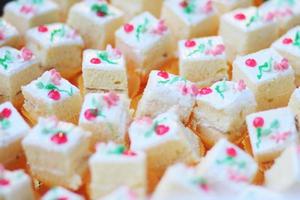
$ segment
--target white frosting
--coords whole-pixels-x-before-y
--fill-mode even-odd
[[[24,137],[29,132],[30,128],[18,112],[13,106],[10,102],[6,102],[0,105],[0,115],[2,115],[3,110],[7,108],[11,110],[11,115],[7,118],[0,118],[0,149],[9,145],[13,142]]]
[[[32,66],[33,65],[38,63],[38,61],[35,56],[31,56],[33,57],[29,60],[23,58],[22,56],[22,52],[14,48],[8,47],[1,47],[0,50],[0,73],[6,75],[4,76],[9,76]]]
[[[68,45],[76,45],[84,47],[83,46],[83,41],[80,35],[77,34],[76,30],[73,29],[67,25],[62,23],[52,23],[54,24],[44,25],[44,27],[48,30],[44,32],[39,32],[39,27],[41,26],[30,29],[27,31],[26,36],[32,40],[35,40],[39,42],[43,47],[48,48],[57,46]]]
[[[115,190],[113,192],[106,196],[101,198],[101,200],[141,200],[135,192],[136,191],[131,190],[130,188],[126,186],[122,186]]]
[[[83,200],[85,199],[81,196],[66,189],[61,187],[55,187],[48,191],[41,199],[42,200],[52,200],[57,199],[64,198],[72,200]]]
[[[254,83],[260,83],[265,82],[276,79],[276,78],[288,76],[292,76],[294,75],[294,71],[290,65],[288,65],[287,69],[283,70],[276,70],[276,64],[282,63],[281,62],[285,59],[277,53],[274,49],[270,48],[269,49],[265,49],[257,52],[243,56],[238,56],[234,62],[234,66],[235,66],[239,67],[241,71],[243,71],[246,76]],[[257,65],[254,67],[250,67],[246,65],[246,61],[249,59],[253,59],[256,61]],[[267,64],[269,68],[262,71],[261,78],[260,75],[260,66],[265,65],[263,64]]]
[[[225,60],[226,58],[225,47],[222,38],[219,36],[214,36],[212,37],[200,38],[189,40],[184,40],[179,42],[179,55],[180,59],[187,60],[211,60],[220,59]],[[195,46],[191,47],[186,46],[186,43],[190,41],[196,42]]]
[[[221,3],[231,6],[235,5],[241,1],[243,0],[212,0],[215,2]]]
[[[0,45],[3,45],[4,44],[9,40],[14,37],[15,37],[19,36],[19,34],[16,28],[10,24],[2,18],[0,18]]]
[[[298,139],[297,131],[295,123],[295,117],[289,108],[277,108],[279,109],[274,109],[266,111],[254,113],[247,116],[246,119],[250,139],[252,148],[254,154],[258,154],[270,153],[276,151],[280,151],[282,150]],[[258,127],[254,127],[254,120],[258,117],[263,118],[263,123]],[[260,127],[262,130],[262,135],[259,140],[258,133]]]
[[[238,195],[237,200],[284,200],[283,195],[280,194],[273,191],[271,191],[265,188],[260,186],[256,186],[252,185],[253,186],[248,186]]]

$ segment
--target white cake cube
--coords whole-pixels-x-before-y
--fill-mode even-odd
[[[215,8],[219,15],[221,15],[225,13],[229,12],[238,8],[243,8],[251,6],[253,3],[253,1],[251,0],[212,0],[213,6]]]
[[[259,9],[265,19],[274,19],[278,21],[279,21],[279,34],[283,34],[290,29],[297,25],[300,25],[300,2],[297,0],[271,0],[264,2],[259,8]]]
[[[205,36],[216,35],[218,30],[218,25],[219,25],[217,13],[213,9],[211,0],[166,0],[163,5],[161,17],[165,21],[167,25],[170,29],[172,33],[173,39],[177,42],[178,40],[195,38],[196,37],[201,37]]]
[[[213,83],[228,77],[229,66],[227,64],[227,60],[225,52],[225,47],[222,38],[218,36],[213,36],[215,37],[210,37],[194,39],[179,41],[179,75],[195,83],[200,86],[209,86]]]
[[[161,113],[165,112],[174,106],[178,106],[179,110],[178,109],[178,114],[180,118],[184,123],[188,123],[191,113],[195,103],[195,98],[198,93],[198,89],[196,85],[189,81],[179,76],[168,73],[164,71],[157,71],[155,70],[150,73],[147,85],[144,90],[143,95],[138,105],[136,112],[136,116],[140,117],[143,116],[149,116],[154,117]]]
[[[91,182],[90,187],[91,199],[95,200],[101,197],[110,193],[121,186],[125,185],[127,186],[137,193],[140,197],[144,197],[147,187],[147,170],[146,155],[140,151],[136,151],[126,150],[125,146],[120,144],[109,142],[108,144],[100,143],[98,144],[96,153],[92,155],[89,161],[89,166],[91,174]]]
[[[85,199],[81,196],[62,187],[55,187],[46,192],[48,193],[46,193],[41,199],[42,200],[83,200]]]
[[[80,2],[80,0],[53,0],[59,7],[61,16],[61,20],[65,21],[68,15],[69,11],[69,10],[72,6],[73,5],[78,2]],[[100,1],[102,0],[98,0]]]
[[[18,50],[11,47],[0,47],[0,102],[8,100],[12,101],[15,105],[18,96],[20,96],[21,90],[21,86],[25,85],[29,83],[33,80],[37,78],[41,73],[39,66],[40,66],[38,60],[29,49],[25,48]]]
[[[32,187],[31,180],[30,176],[29,176],[21,170],[10,171],[6,170],[1,166],[0,167],[0,199],[3,200],[35,200],[34,195]]]
[[[77,30],[81,35],[85,43],[86,48],[100,49],[104,49],[109,44],[114,44],[114,33],[123,23],[123,12],[109,5],[104,1],[91,0],[89,1],[83,1],[72,6],[69,13],[67,24]]]
[[[107,195],[100,199],[101,200],[114,200],[118,199],[127,200],[144,200],[144,198],[138,197],[137,193],[131,189],[127,186],[122,186],[115,190],[111,193]]]
[[[295,88],[294,79],[295,81],[294,71],[286,58],[284,58],[278,54],[275,50],[271,49],[266,49],[255,53],[244,56],[238,57],[235,60],[233,64],[232,79],[236,81],[240,80],[244,80],[246,84],[253,92],[256,98],[258,111],[280,107],[287,106],[290,97]]]
[[[27,85],[22,87],[22,92],[25,98],[24,105],[25,110],[29,113],[31,117],[35,120],[40,116],[50,116],[54,115],[58,117],[58,119],[77,123],[81,107],[82,100],[79,89],[73,85],[67,80],[62,78],[58,72],[54,69],[51,70],[47,71],[38,78]]]
[[[16,27],[21,34],[23,34],[29,29],[40,25],[58,22],[60,19],[59,9],[57,5],[53,2],[49,0],[16,0],[18,1],[13,1],[6,4],[4,8],[4,18],[9,22]]]
[[[278,157],[282,151],[292,143],[297,141],[299,139],[298,134],[296,127],[295,120],[295,116],[289,108],[285,107],[255,113],[248,115],[246,119],[250,141],[254,157],[258,162],[264,162],[271,161]]]
[[[300,86],[300,26],[297,26],[289,31],[279,39],[272,44],[272,47],[283,57],[287,59],[293,68],[295,73],[295,82],[297,86]]]
[[[192,123],[202,139],[208,146],[211,146],[217,142],[220,138],[226,138],[230,141],[234,142],[244,134],[245,134],[247,129],[245,119],[247,115],[256,111],[256,101],[253,92],[249,89],[248,89],[243,81],[239,81],[238,83],[230,81],[220,81],[209,87],[202,88],[199,93],[196,100],[196,106],[193,111]]]
[[[167,60],[172,57],[171,36],[170,32],[162,20],[158,20],[148,12],[145,12],[135,17],[128,23],[118,29],[115,34],[116,38],[116,47],[121,50],[124,54],[126,59],[129,66],[135,68],[139,71],[148,73],[151,69],[157,69],[161,65]]]
[[[123,55],[118,49],[114,49],[109,45],[106,50],[102,51],[89,49],[85,50],[83,54],[83,65],[82,63],[83,80],[84,86],[87,91],[101,91],[114,90],[119,92],[128,93],[128,85],[127,74],[126,63],[125,59]]]
[[[90,143],[90,133],[70,123],[59,121],[54,117],[50,118],[39,118],[38,123],[23,140],[22,143],[28,163],[30,167],[31,174],[39,180],[49,186],[57,185],[76,190],[82,185],[82,177],[87,167],[87,160],[90,153],[89,149]]]
[[[33,51],[36,56],[40,58],[42,69],[47,70],[54,67],[65,77],[69,77],[74,75],[81,70],[82,56],[83,43],[82,38],[78,35],[76,31],[65,24],[59,23],[56,23],[48,25],[42,25],[31,29],[27,31],[26,36],[26,43],[27,47]]]
[[[238,195],[236,200],[283,200],[285,199],[283,195],[272,190],[269,190],[262,186],[258,186],[250,185],[252,186],[248,186],[241,191]]]
[[[79,121],[79,125],[84,129],[92,133],[92,144],[102,141],[109,142],[107,141],[112,140],[118,143],[125,143],[125,138],[128,126],[130,119],[129,102],[128,98],[123,95],[119,95],[114,92],[109,92],[107,93],[95,93],[87,94],[82,107]]]
[[[16,48],[20,46],[20,35],[16,28],[9,23],[5,20],[2,18],[0,18],[0,46],[7,46],[16,47]]]
[[[13,106],[10,102],[6,102],[0,105],[0,163],[6,163],[12,161],[17,158],[17,157],[22,151],[21,145],[21,141],[24,137],[29,132],[30,128],[18,112]]]
[[[271,45],[274,40],[278,38],[278,24],[275,19],[265,19],[256,7],[248,7],[250,8],[238,9],[231,12],[224,14],[221,18],[220,24],[220,28],[219,32],[223,39],[226,47],[226,51],[229,61],[232,62],[237,55],[243,55],[255,52],[262,49],[267,48]]]

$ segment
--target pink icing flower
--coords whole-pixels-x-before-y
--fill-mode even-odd
[[[115,92],[110,92],[104,96],[103,95],[103,99],[106,103],[109,108],[113,106],[117,105],[118,102],[120,98],[119,97]]]
[[[143,116],[143,117],[138,118],[136,121],[140,123],[144,123],[150,125],[154,122],[153,121],[152,118],[147,116]]]
[[[242,91],[246,89],[246,85],[244,81],[245,80],[239,80],[237,84],[237,88],[236,86],[237,91],[241,92]]]
[[[197,96],[199,92],[199,88],[196,86],[198,85],[192,84],[190,88],[191,92],[191,93],[193,96]]]
[[[21,57],[24,61],[28,61],[32,59],[33,55],[32,51],[25,47],[24,47],[20,50],[21,52]]]
[[[122,56],[122,52],[118,49],[116,48],[112,48],[111,44],[110,46],[109,44],[106,49],[109,54],[110,58],[115,59],[117,59],[121,57]]]
[[[185,85],[180,85],[179,88],[180,86],[180,90],[182,94],[183,96],[184,94],[184,96],[189,94],[189,88]]]
[[[274,67],[276,71],[284,71],[288,69],[289,68],[289,64],[287,59],[285,58],[284,58],[278,63],[276,63]]]
[[[24,5],[20,8],[20,12],[26,14],[30,14],[30,13],[34,14],[35,12],[35,10],[33,6],[25,5]]]
[[[163,33],[168,30],[167,26],[165,24],[164,20],[160,20],[158,23],[157,27],[155,27],[152,31],[152,33],[160,35],[161,35],[165,34]]]
[[[248,178],[244,175],[239,174],[235,171],[231,169],[228,169],[228,176],[231,181],[238,182],[248,182]]]
[[[280,134],[272,135],[271,138],[273,141],[274,139],[276,143],[279,143],[281,141],[285,141],[291,134],[291,132],[289,131],[285,131],[287,132],[278,133]]]
[[[211,0],[208,0],[205,4],[202,9],[204,13],[208,14],[208,13],[212,12],[213,9],[212,2]]]
[[[56,69],[52,69],[51,71],[50,69],[51,79],[52,83],[56,85],[60,85],[61,76],[57,70]]]
[[[0,40],[4,40],[5,39],[5,35],[3,31],[1,29],[0,32]]]
[[[211,49],[206,51],[205,54],[210,55],[216,56],[219,55],[223,54],[225,50],[225,46],[221,44],[218,44],[218,45]]]
[[[269,12],[264,16],[264,20],[267,21],[272,21],[276,18],[276,14],[273,12]]]

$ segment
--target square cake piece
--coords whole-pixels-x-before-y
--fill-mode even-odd
[[[17,48],[20,46],[20,35],[16,28],[6,21],[5,19],[1,18],[0,19],[0,46],[9,46]]]
[[[127,186],[124,186],[120,187],[109,194],[98,200],[114,200],[118,199],[127,200],[145,200],[144,198],[138,197],[137,193],[131,189]]]
[[[73,122],[77,122],[79,115],[81,107],[82,100],[79,89],[73,85],[67,80],[62,78],[58,72],[54,69],[45,72],[42,76],[25,86],[22,86],[22,92],[24,96],[25,100],[23,105],[25,109],[35,121],[39,116],[50,116],[55,115],[61,120]]]
[[[278,22],[274,19],[265,19],[256,7],[248,7],[250,8],[238,9],[231,12],[224,14],[221,18],[220,24],[220,28],[219,32],[224,41],[226,47],[226,51],[229,61],[232,62],[237,55],[243,55],[255,52],[262,49],[267,48],[271,45],[274,40],[278,38]]]
[[[85,199],[81,196],[62,187],[56,187],[47,191],[47,193],[40,199],[43,200],[83,200]]]
[[[34,195],[32,187],[31,180],[30,176],[29,176],[21,170],[10,171],[6,170],[1,166],[0,167],[0,199],[3,200],[35,200]]]
[[[82,107],[79,121],[79,125],[84,129],[92,133],[92,143],[93,145],[98,142],[103,141],[107,142],[111,140],[118,143],[125,143],[125,134],[126,134],[130,119],[129,103],[129,99],[124,95],[120,95],[114,92],[110,92],[106,93],[95,93],[87,94]]]
[[[109,44],[113,45],[115,40],[114,36],[114,32],[123,24],[123,12],[108,4],[106,1],[102,0],[102,1],[91,0],[89,1],[83,1],[72,6],[69,13],[67,24],[76,29],[83,38],[86,48],[100,49],[104,49]]]
[[[227,65],[227,61],[224,44],[222,38],[218,36],[213,36],[215,37],[210,37],[194,39],[186,40],[179,42],[179,74],[183,77],[195,83],[199,86],[209,86],[213,83],[228,77],[229,66]]]
[[[165,21],[167,25],[171,30],[173,39],[177,42],[178,40],[187,39],[198,37],[208,36],[217,34],[219,22],[218,21],[218,17],[212,6],[212,0],[166,0],[163,5],[161,17]]]
[[[68,17],[69,10],[72,6],[73,5],[76,3],[80,2],[82,0],[51,0],[53,1],[58,5],[60,10],[61,18],[62,21],[66,21],[67,15]],[[101,0],[97,0],[100,1],[101,1]],[[104,1],[106,0],[103,0]]]
[[[287,106],[290,97],[295,88],[295,83],[294,71],[286,58],[284,58],[273,49],[266,49],[255,53],[239,57],[237,57],[233,63],[232,78],[236,81],[240,80],[244,80],[246,84],[253,92],[256,98],[258,111],[280,107]]]
[[[85,50],[83,54],[83,61],[82,68],[84,88],[88,91],[98,91],[96,92],[102,91],[113,90],[127,94],[128,94],[128,82],[127,75],[126,62],[124,57],[122,53],[117,49],[113,49],[110,45],[103,51],[89,49]]]
[[[54,67],[65,77],[70,77],[75,75],[81,70],[82,56],[83,42],[82,37],[78,35],[76,31],[65,24],[59,23],[56,23],[48,25],[42,25],[31,29],[27,31],[25,38],[27,47],[33,51],[36,56],[40,58],[42,69],[47,70]]]
[[[90,133],[70,123],[58,121],[55,117],[50,118],[39,118],[38,123],[23,140],[22,144],[32,176],[49,186],[57,185],[76,190],[82,185],[82,177],[87,168],[87,161],[90,154],[89,148],[90,144]]]
[[[179,115],[181,120],[186,124],[189,121],[192,110],[195,104],[195,98],[198,93],[198,89],[196,85],[189,81],[179,76],[174,75],[163,71],[157,71],[155,70],[150,73],[147,85],[144,90],[143,95],[139,103],[135,114],[138,117],[145,116],[149,116],[154,117],[161,113],[165,112],[174,106],[178,106],[179,109],[177,114]]]
[[[40,25],[58,22],[60,19],[58,6],[53,2],[49,0],[16,0],[18,1],[13,1],[6,4],[4,8],[4,18],[9,22],[16,27],[21,34],[23,34],[29,29]]]
[[[256,111],[256,102],[255,97],[252,91],[246,87],[245,83],[241,79],[238,83],[224,80],[216,83],[209,87],[202,88],[199,93],[196,100],[196,106],[193,111],[192,123],[200,136],[206,145],[211,146],[217,142],[220,138],[226,138],[230,141],[234,142],[244,134],[245,134],[247,129],[245,119],[247,115]]]
[[[128,23],[127,23],[116,31],[115,35],[116,37],[116,47],[121,50],[122,54],[123,52],[129,66],[136,68],[139,72],[147,73],[153,69],[157,69],[166,61],[173,56],[171,44],[171,36],[170,32],[165,24],[163,20],[158,20],[152,15],[148,12],[145,12],[135,17]]]
[[[6,164],[8,162],[12,161],[17,158],[18,155],[22,153],[21,141],[28,133],[30,129],[30,128],[18,112],[13,106],[10,102],[6,102],[0,105],[0,163]]]
[[[249,7],[253,4],[253,0],[212,0],[213,7],[215,8],[219,15],[221,15],[225,13],[229,12],[238,8],[244,8]]]
[[[253,154],[255,159],[259,162],[266,162],[271,161],[278,157],[283,150],[291,144],[299,139],[298,134],[296,127],[295,120],[295,116],[289,108],[285,107],[255,113],[248,115],[246,119],[248,130],[250,140]]]
[[[11,47],[5,47],[0,47],[0,102],[8,100],[12,101],[15,105],[20,102],[18,102],[19,97],[21,93],[21,86],[25,85],[38,77],[41,73],[40,66],[38,60],[29,49],[25,48],[18,50]]]
[[[297,0],[271,0],[264,2],[259,8],[259,9],[265,19],[274,19],[278,21],[279,21],[279,33],[282,34],[286,33],[287,31],[297,25],[300,25],[300,2]]]
[[[272,47],[283,57],[287,59],[293,68],[295,73],[295,82],[297,86],[300,86],[300,26],[297,26],[289,31],[279,39],[272,44]]]
[[[91,180],[90,189],[91,199],[97,199],[112,192],[121,186],[125,185],[135,191],[139,197],[144,197],[146,193],[147,185],[147,168],[146,157],[144,153],[140,151],[136,151],[126,150],[125,146],[120,144],[110,142],[106,144],[102,143],[98,144],[96,153],[92,155],[89,161],[89,166],[91,174]]]

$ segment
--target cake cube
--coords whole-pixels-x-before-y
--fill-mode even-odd
[[[250,7],[253,3],[253,1],[251,0],[212,0],[213,7],[215,8],[219,15],[221,15],[225,13],[229,12],[238,8],[243,8]]]
[[[82,108],[79,121],[79,125],[84,129],[92,133],[92,144],[102,141],[108,142],[110,139],[117,143],[124,143],[126,134],[130,119],[129,103],[129,99],[123,95],[119,95],[114,92],[109,92],[107,93],[91,93],[86,95]]]
[[[20,46],[20,35],[16,28],[6,21],[5,19],[1,18],[0,19],[0,46],[7,46],[16,47],[16,48]]]
[[[229,61],[232,62],[237,55],[243,55],[255,52],[262,49],[267,48],[271,45],[274,40],[278,38],[278,22],[274,19],[265,19],[256,7],[250,7],[248,8],[237,9],[223,15],[220,20],[220,25],[219,34],[223,39],[226,47],[226,51]]]
[[[179,75],[193,82],[200,86],[209,86],[213,83],[228,77],[229,66],[227,64],[227,60],[225,52],[225,47],[221,37],[217,36],[213,36],[215,37],[210,37],[193,39],[181,41],[179,43]]]
[[[35,200],[34,195],[31,183],[31,178],[25,173],[21,170],[10,171],[6,170],[2,167],[1,166],[0,173],[0,199],[3,200]]]
[[[153,69],[157,69],[170,58],[173,56],[173,50],[171,46],[171,35],[163,20],[158,20],[152,15],[148,12],[145,12],[135,17],[128,23],[118,29],[115,34],[116,40],[116,47],[121,50],[124,54],[127,62],[129,66],[138,69],[136,70],[143,73],[147,73]]]
[[[296,118],[296,126],[299,127],[300,127],[300,88],[296,88],[292,94],[289,101],[288,106],[293,113],[295,114]]]
[[[53,1],[57,4],[60,10],[60,16],[62,21],[65,21],[68,15],[70,8],[75,4],[81,1],[79,0],[51,0]],[[100,1],[102,0],[98,0]]]
[[[215,182],[224,181],[232,186],[237,186],[241,187],[246,185],[251,182],[255,179],[258,172],[258,165],[252,157],[237,146],[229,142],[225,139],[221,139],[208,151],[206,155],[198,166],[197,165],[199,175],[205,175],[205,177],[209,179],[213,179]]]
[[[177,42],[178,40],[196,38],[194,37],[199,37],[215,35],[217,34],[219,22],[218,21],[218,17],[212,6],[212,1],[210,0],[166,0],[163,5],[161,17],[166,23],[166,25],[171,29],[173,39]]]
[[[18,112],[13,106],[10,102],[6,102],[0,105],[0,163],[4,164],[14,160],[22,152],[21,141],[28,133],[30,129],[30,128]]]
[[[140,150],[146,152],[148,169],[148,186],[150,192],[161,177],[168,166],[178,162],[185,162],[191,164],[198,163],[200,156],[200,145],[199,138],[189,129],[184,127],[174,110],[169,110],[169,111],[161,114],[154,118],[146,117],[146,116],[135,119],[130,125],[129,130],[130,148],[134,151],[138,151]]]
[[[83,54],[83,61],[82,68],[84,88],[88,91],[102,91],[113,90],[124,93],[128,94],[128,85],[126,63],[125,59],[122,54],[118,49],[114,49],[109,45],[106,50],[102,51],[89,49],[85,50]]]
[[[42,74],[38,79],[34,80],[26,86],[22,86],[22,92],[25,99],[23,107],[29,113],[31,117],[35,120],[40,116],[50,116],[54,115],[58,117],[58,119],[71,122],[77,122],[79,115],[81,107],[82,100],[79,89],[77,88],[68,81],[62,78],[58,72],[54,69],[53,69]]]
[[[272,190],[269,190],[264,187],[251,185],[252,186],[248,186],[239,193],[241,194],[238,194],[237,200],[283,200],[285,199],[283,195],[276,192]]]
[[[21,34],[23,34],[29,29],[40,25],[58,22],[60,19],[58,6],[53,2],[49,0],[16,0],[18,1],[13,1],[6,4],[4,8],[4,18],[9,22],[16,27]]]
[[[70,77],[75,75],[81,70],[82,56],[83,42],[81,36],[78,35],[75,30],[69,27],[68,25],[60,23],[56,23],[48,25],[42,25],[31,29],[27,31],[25,38],[27,47],[33,51],[35,55],[39,58],[41,62],[41,66],[43,70],[47,70],[54,67],[65,77]]]
[[[83,1],[76,4],[72,6],[70,10],[69,15],[66,23],[78,31],[82,37],[85,43],[85,47],[89,48],[98,49],[104,49],[109,44],[114,44],[114,33],[123,23],[123,12],[110,5],[104,1],[91,0],[89,1]]]
[[[244,133],[245,135],[247,129],[245,119],[247,115],[256,111],[256,101],[253,92],[245,86],[245,84],[242,80],[238,82],[224,81],[217,82],[210,87],[201,88],[196,100],[196,106],[193,111],[192,120],[193,125],[206,145],[211,146],[217,142],[220,138],[225,138],[232,142],[237,141]]]
[[[67,199],[74,200],[83,200],[85,199],[81,196],[62,187],[55,187],[46,192],[48,193],[46,193],[41,199],[42,200],[69,200]]]
[[[122,186],[115,190],[111,193],[107,195],[102,198],[99,199],[102,200],[114,200],[122,198],[120,199],[124,200],[144,200],[144,198],[138,197],[137,193],[131,189],[127,186]]]
[[[6,47],[0,47],[0,102],[8,100],[12,101],[16,105],[18,97],[21,93],[21,86],[25,85],[35,79],[41,74],[40,67],[38,60],[28,48],[22,48],[21,50],[13,49],[15,48],[4,46]]]
[[[149,12],[156,17],[159,17],[161,12],[161,8],[162,6],[163,0],[151,0],[153,1],[145,0],[134,0],[136,1],[128,0],[110,0],[111,4],[115,6],[124,11],[126,19],[129,20],[135,16],[140,14],[145,11],[147,11]]]
[[[295,82],[297,86],[300,86],[300,26],[297,26],[289,31],[279,39],[272,44],[272,48],[273,48],[283,57],[287,59],[293,68],[295,73]]]
[[[181,109],[177,113],[185,124],[188,123],[192,110],[195,104],[195,98],[198,93],[198,89],[196,85],[189,81],[179,76],[174,75],[164,71],[153,70],[150,74],[147,85],[140,100],[135,114],[137,117],[146,116],[154,117],[161,113],[168,111],[171,107],[177,106]]]
[[[258,111],[287,106],[290,97],[295,88],[295,78],[294,71],[286,58],[284,58],[273,49],[266,49],[255,53],[237,57],[233,63],[232,78],[234,81],[243,80],[246,84],[252,91],[256,98]]]
[[[140,151],[136,151],[126,150],[125,146],[120,144],[116,144],[112,142],[106,143],[108,144],[101,143],[97,146],[97,150],[95,154],[93,154],[89,160],[89,166],[91,174],[91,180],[90,189],[91,199],[97,199],[101,197],[110,193],[121,186],[126,185],[134,191],[140,196],[143,197],[145,194],[147,186],[147,170],[146,155]]]
[[[258,162],[266,162],[271,161],[278,157],[284,149],[294,142],[295,142],[299,139],[297,129],[295,123],[295,116],[289,108],[285,107],[255,113],[248,115],[246,119],[250,141],[254,157]]]
[[[22,144],[32,176],[45,183],[46,185],[51,186],[56,185],[65,187],[76,191],[82,184],[82,178],[87,168],[87,163],[90,152],[89,148],[90,142],[90,133],[70,123],[59,121],[54,117],[49,118],[40,118],[37,124],[23,140]]]
[[[274,19],[278,21],[279,21],[279,33],[282,34],[286,33],[287,31],[297,25],[300,25],[300,2],[296,0],[271,0],[263,3],[259,8],[259,9],[263,16],[267,19]]]

